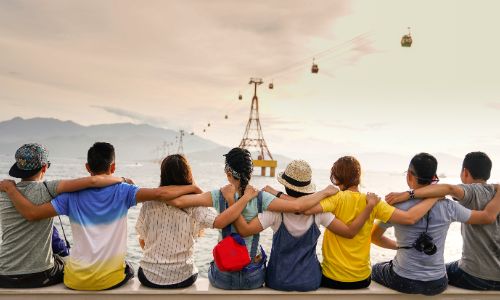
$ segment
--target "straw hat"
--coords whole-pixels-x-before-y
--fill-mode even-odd
[[[314,183],[312,183],[312,172],[311,168],[307,162],[303,160],[295,160],[288,164],[284,172],[279,173],[277,177],[278,182],[279,182],[286,187],[292,190],[303,193],[313,193],[316,191],[316,187]]]

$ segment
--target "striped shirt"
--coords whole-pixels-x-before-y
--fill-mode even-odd
[[[200,230],[204,228],[212,228],[215,220],[218,214],[213,208],[203,207],[196,207],[184,209],[179,209],[168,205],[164,203],[152,201],[143,204],[136,224],[136,230],[140,239],[144,240],[145,244],[143,257],[140,262],[140,265],[146,278],[153,283],[160,285],[170,285],[182,282],[198,272],[194,262],[193,254],[194,252],[194,244]]]

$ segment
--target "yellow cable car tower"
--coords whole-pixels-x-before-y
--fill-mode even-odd
[[[259,116],[259,107],[257,93],[257,86],[262,84],[263,80],[260,78],[250,78],[249,84],[254,84],[254,94],[252,101],[249,120],[248,121],[245,132],[239,146],[241,148],[250,150],[250,149],[254,148],[258,149],[259,154],[257,160],[253,160],[254,167],[261,167],[261,175],[266,177],[266,168],[270,168],[270,176],[274,178],[277,165],[277,161],[273,159],[272,155],[269,150],[265,141],[263,134]]]

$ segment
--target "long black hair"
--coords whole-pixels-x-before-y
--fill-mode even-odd
[[[232,174],[234,178],[240,181],[240,185],[239,196],[241,197],[250,181],[253,170],[253,166],[251,154],[248,150],[240,148],[234,148],[225,155],[226,171],[228,171]]]

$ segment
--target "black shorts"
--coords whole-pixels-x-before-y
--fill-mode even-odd
[[[54,253],[54,265],[51,269],[41,272],[29,274],[15,275],[0,275],[0,288],[20,288],[18,289],[27,288],[36,288],[49,286],[61,283],[63,282],[64,274],[64,262],[62,258]]]
[[[138,273],[138,278],[142,285],[152,288],[167,289],[172,289],[185,288],[190,286],[194,284],[197,279],[198,275],[197,273],[193,275],[187,279],[179,283],[168,285],[160,285],[153,283],[148,280],[144,274],[143,270],[139,266]]]

